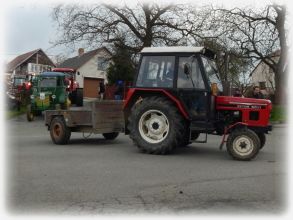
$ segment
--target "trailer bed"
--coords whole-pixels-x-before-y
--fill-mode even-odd
[[[67,127],[73,132],[84,132],[101,133],[120,132],[124,131],[124,124],[123,105],[123,101],[117,100],[107,100],[99,101],[101,100],[96,100],[88,103],[83,107],[71,107],[67,110],[49,110],[45,111],[45,123],[49,130],[50,129],[50,125],[54,117],[62,117],[64,120]]]

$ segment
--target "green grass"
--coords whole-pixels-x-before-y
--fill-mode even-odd
[[[277,105],[273,105],[273,109],[272,109],[270,121],[275,122],[280,122],[282,123],[287,121],[286,108],[285,106]]]
[[[26,108],[25,106],[21,106],[20,111],[16,110],[18,109],[12,110],[7,110],[6,113],[6,119],[10,119],[17,116],[25,113],[26,112]]]

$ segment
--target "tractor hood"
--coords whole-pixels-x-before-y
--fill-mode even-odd
[[[219,110],[225,110],[225,109],[229,110],[234,109],[232,110],[243,109],[261,109],[268,108],[269,111],[271,111],[272,107],[271,101],[266,99],[243,98],[241,97],[223,96],[220,96],[216,97],[216,108]]]

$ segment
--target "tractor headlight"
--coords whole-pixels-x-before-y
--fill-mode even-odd
[[[30,98],[33,99],[34,99],[34,95],[30,95]]]
[[[56,95],[52,95],[52,99],[55,99],[56,97]]]

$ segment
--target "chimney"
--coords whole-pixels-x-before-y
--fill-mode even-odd
[[[84,53],[84,48],[79,48],[78,51],[78,55],[79,57],[83,55]]]

